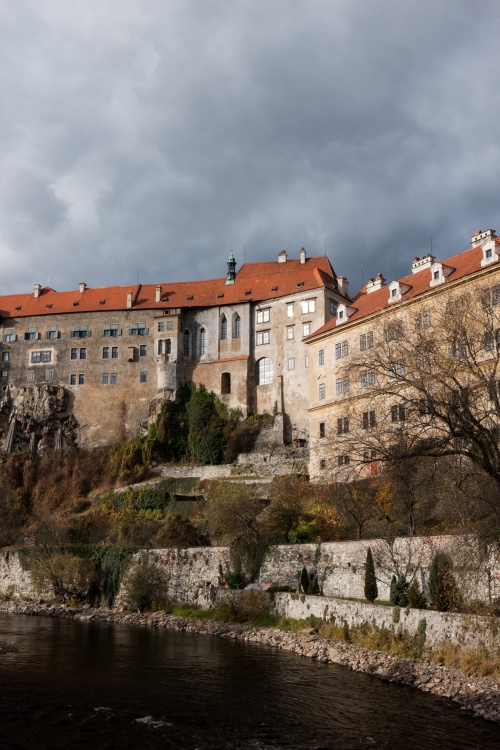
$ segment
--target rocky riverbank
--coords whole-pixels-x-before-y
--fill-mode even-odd
[[[231,624],[213,620],[178,617],[161,612],[144,613],[82,607],[78,608],[60,604],[39,604],[11,601],[0,604],[0,611],[18,614],[71,618],[83,621],[99,621],[155,627],[257,643],[277,648],[326,663],[338,664],[356,671],[368,673],[388,682],[409,686],[452,701],[475,716],[500,723],[500,683],[494,679],[468,675],[460,671],[422,661],[395,658],[379,651],[372,651],[350,644],[326,640],[309,628],[299,633],[291,633],[272,628],[261,628],[246,624]]]

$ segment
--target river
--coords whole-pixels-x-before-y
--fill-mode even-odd
[[[91,623],[0,613],[0,640],[14,643],[18,651],[0,655],[0,749],[5,750],[133,749],[156,748],[183,750],[355,750],[369,748],[448,750],[499,748],[499,726],[466,715],[451,703],[333,665],[317,663],[263,646],[163,630],[103,623]]]

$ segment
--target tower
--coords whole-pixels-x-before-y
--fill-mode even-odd
[[[228,259],[227,264],[228,269],[227,272],[225,284],[234,284],[236,276],[236,261],[232,251]]]

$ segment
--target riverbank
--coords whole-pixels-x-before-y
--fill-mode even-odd
[[[76,607],[60,604],[39,604],[14,601],[0,603],[0,611],[26,615],[69,618],[89,622],[108,622],[162,628],[260,644],[295,653],[304,657],[347,667],[351,670],[371,674],[385,681],[414,688],[452,701],[475,716],[500,723],[500,683],[492,678],[472,676],[457,670],[419,660],[400,659],[377,651],[372,651],[350,644],[321,638],[314,629],[306,628],[300,633],[285,632],[276,628],[263,628],[248,624],[232,624],[206,619],[179,617],[161,612],[145,613],[111,610],[100,608]]]

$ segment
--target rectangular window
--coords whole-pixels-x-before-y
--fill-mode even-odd
[[[77,381],[77,377],[76,374],[71,374],[70,377],[70,385],[76,385]]]
[[[363,452],[363,460],[366,462],[372,461],[376,459],[376,451],[374,450],[368,450]]]
[[[83,360],[87,359],[87,348],[85,347],[79,349],[79,356],[81,360]]]
[[[4,335],[4,342],[12,342],[16,341],[16,336],[13,328],[7,328]]]
[[[400,340],[403,335],[403,326],[402,321],[396,321],[387,325],[386,330],[386,340],[389,342],[395,340]]]
[[[54,371],[50,369],[46,371],[46,380],[51,380],[53,379],[53,375]]]
[[[294,326],[288,326],[287,329],[287,339],[290,340],[294,338]]]
[[[159,321],[158,324],[157,328],[158,332],[163,332],[164,330],[164,321]]]
[[[325,398],[325,385],[326,384],[322,383],[320,384],[319,385],[319,400],[324,400]]]
[[[266,309],[257,311],[256,319],[258,324],[265,323],[270,321],[270,308],[266,308]]]
[[[342,456],[338,456],[338,465],[339,467],[346,466],[350,464],[350,459],[349,455],[340,455]]]
[[[147,355],[147,345],[140,345],[139,349],[139,353],[140,357],[148,356]],[[206,352],[201,352],[204,353]]]
[[[85,374],[81,373],[78,376],[78,384],[81,385],[85,384]]]
[[[348,356],[348,341],[346,340],[342,342],[340,342],[335,344],[335,360]]]
[[[322,349],[320,350],[319,351],[319,366],[324,365],[324,350]]]
[[[118,358],[118,347],[112,347],[112,358],[114,359]]]
[[[76,348],[71,348],[70,355],[70,359],[72,360],[76,360],[78,357],[78,349]]]
[[[26,331],[24,336],[25,340],[38,340],[38,336],[37,329],[35,328],[29,328],[27,332]]]
[[[392,422],[405,421],[406,417],[406,410],[404,404],[397,404],[391,406],[391,418]]]
[[[79,324],[81,325],[74,325],[71,333],[71,337],[76,338],[85,338],[91,335],[89,330],[88,325]]]
[[[172,320],[168,320],[166,323],[166,330],[168,331],[172,331],[173,329],[173,322]]]
[[[2,351],[2,362],[9,362],[10,357],[10,353],[8,351],[4,351],[3,353]]]
[[[369,331],[360,335],[360,350],[363,351],[373,347],[373,343],[374,339],[373,335],[373,331]]]
[[[389,377],[392,379],[399,377],[399,378],[404,377],[404,365],[403,360],[397,360],[393,362],[390,362],[389,367]]]
[[[122,332],[118,325],[119,324],[105,324],[101,332],[101,336],[109,336],[107,337],[113,336],[113,337],[121,335]]]
[[[310,313],[314,313],[315,311],[315,304],[316,300],[315,299],[311,299],[309,300],[304,300],[301,302],[302,312],[304,314]]]
[[[140,378],[139,378],[141,383],[145,383],[147,380],[147,372],[145,371],[141,371],[140,374]]]
[[[319,425],[319,436],[320,438],[324,438],[326,433],[325,430],[325,422],[320,422]]]
[[[110,353],[110,348],[107,346],[102,348],[102,358],[105,359],[109,359]]]
[[[309,336],[310,334],[310,324],[308,323],[303,325],[303,337]]]
[[[57,339],[58,337],[58,332],[56,326],[49,326],[49,327],[46,332],[45,337],[47,339]]]
[[[293,358],[288,358],[288,370],[294,370],[295,368],[295,358],[291,357]]]
[[[349,393],[349,376],[347,375],[336,379],[336,395],[340,395]]]
[[[367,429],[372,428],[376,426],[376,414],[375,410],[369,410],[371,411],[364,412],[362,416],[362,425],[363,429]]]
[[[287,317],[291,318],[294,314],[294,307],[293,303],[289,303],[288,305],[287,303]]]
[[[431,413],[430,404],[428,400],[424,398],[420,398],[422,399],[419,399],[419,413],[421,416],[428,415]]]
[[[360,383],[361,381],[361,387],[365,388],[375,384],[375,373],[373,369],[369,369],[361,372]]]
[[[145,323],[132,323],[129,331],[129,335],[139,335],[141,336],[149,334],[149,329],[147,328]]]
[[[7,378],[9,373],[9,371],[7,370],[2,370],[1,373],[1,377],[3,378]]]
[[[326,459],[320,459],[320,467],[321,469],[325,469],[326,467]]]
[[[305,355],[305,367],[308,368],[309,366],[309,355]]]
[[[330,300],[329,303],[330,314],[332,315],[336,315],[337,311],[337,306],[334,300]]]
[[[337,419],[337,433],[338,435],[345,434],[349,432],[349,417],[342,417]]]
[[[109,382],[109,373],[102,373],[101,380],[102,384],[108,384]]]
[[[33,381],[34,379],[34,372],[32,371],[28,371],[27,376],[28,381]]]
[[[263,332],[258,332],[256,335],[256,344],[258,345],[269,344],[269,338],[270,332],[268,331],[261,331]]]
[[[51,362],[52,353],[49,349],[49,351],[35,351],[31,352],[31,363],[46,363]]]
[[[429,328],[431,324],[431,320],[430,311],[424,311],[423,314],[423,327],[425,328]]]
[[[117,374],[116,372],[112,372],[111,374],[110,372],[110,384],[112,384],[113,385],[117,383]]]

